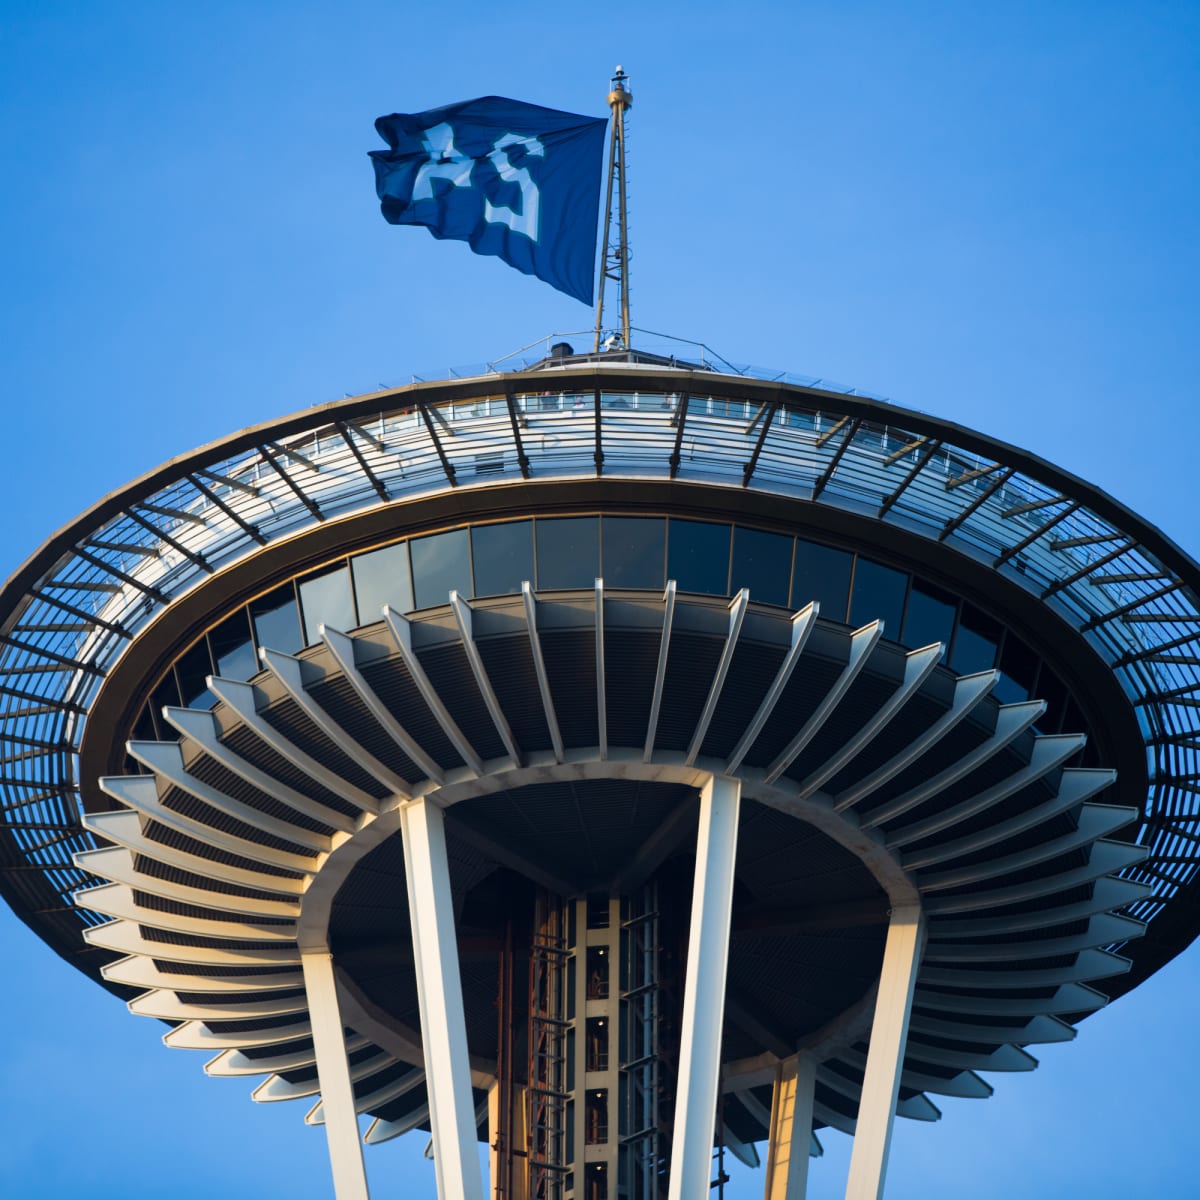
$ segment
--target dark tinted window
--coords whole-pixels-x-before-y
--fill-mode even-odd
[[[476,596],[519,594],[523,580],[533,582],[533,524],[529,520],[474,527],[471,532],[475,590]]]
[[[821,617],[844,623],[848,604],[853,556],[849,552],[831,547],[798,539],[796,543],[791,599],[792,608],[799,610],[815,599],[819,604]]]
[[[964,602],[959,624],[956,631],[950,666],[956,671],[963,674],[981,671],[994,667],[1001,633],[1001,625],[973,606]]]
[[[900,635],[908,575],[859,556],[856,563],[850,609],[849,623],[856,628],[876,619],[884,621],[884,636],[896,639]]]
[[[366,625],[381,619],[382,608],[386,604],[400,612],[408,613],[414,607],[408,548],[407,542],[358,555],[351,561],[359,624]]]
[[[792,563],[792,547],[794,539],[789,536],[734,526],[731,591],[749,587],[751,600],[783,606],[787,604]]]
[[[1037,729],[1043,733],[1057,733],[1061,728],[1068,701],[1068,696],[1066,688],[1062,681],[1048,669],[1042,668],[1038,682],[1036,698],[1044,700],[1047,705],[1046,713],[1037,724]]]
[[[727,525],[673,519],[669,521],[667,578],[676,580],[680,591],[724,595],[728,593],[728,575],[731,527]]]
[[[996,694],[1003,703],[1014,703],[1029,699],[1033,694],[1039,666],[1038,657],[1009,630],[1005,637],[1000,660],[1001,678],[996,690]]]
[[[559,589],[592,587],[599,574],[599,519],[594,517],[539,520],[535,522],[537,554],[538,587],[542,589]]]
[[[240,609],[211,631],[209,636],[215,672],[219,677],[242,681],[250,679],[259,668],[251,638],[250,626],[246,610]]]
[[[957,607],[954,595],[914,577],[909,595],[902,638],[903,643],[913,649],[940,642],[949,649]]]
[[[216,703],[216,697],[207,689],[206,678],[213,672],[206,638],[202,638],[176,661],[176,670],[182,704],[189,707],[210,708]]]
[[[301,631],[299,617],[292,584],[288,584],[250,603],[250,613],[256,640],[259,646],[291,654],[300,649],[304,644]]]
[[[415,607],[423,608],[446,604],[451,589],[468,598],[472,593],[469,553],[469,540],[467,530],[459,529],[422,538],[412,539],[409,544],[413,578]]]
[[[351,588],[349,568],[343,567],[302,581],[298,585],[306,644],[312,644],[319,640],[319,628],[322,623],[342,632],[351,629],[357,624]]]
[[[602,521],[602,573],[606,586],[662,589],[664,585],[666,524],[664,519],[604,517]]]

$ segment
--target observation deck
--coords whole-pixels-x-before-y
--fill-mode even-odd
[[[149,1015],[176,1023],[169,1044],[217,1049],[212,1072],[268,1075],[256,1099],[316,1095],[321,1052],[305,953],[333,953],[355,1106],[376,1116],[369,1142],[429,1123],[421,962],[396,934],[421,911],[401,829],[413,804],[442,812],[450,868],[440,900],[455,912],[471,1083],[469,1128],[488,1136],[487,1098],[505,1054],[495,1032],[496,957],[514,879],[567,905],[604,894],[619,924],[656,884],[659,909],[688,913],[691,852],[703,859],[705,821],[724,819],[733,925],[725,933],[731,980],[718,1035],[726,1144],[744,1147],[769,1135],[779,1065],[800,1050],[814,1062],[814,1126],[861,1127],[878,978],[897,912],[920,912],[910,1028],[901,1043],[896,1113],[932,1120],[930,1094],[989,1095],[980,1073],[1030,1069],[1029,1044],[1072,1037],[1072,1023],[1145,978],[1190,942],[1197,929],[1200,567],[1167,537],[1101,491],[1029,453],[946,421],[860,395],[630,353],[552,357],[518,370],[406,386],[307,409],[181,456],[106,498],[47,541],[0,593],[1,885],[10,904],[58,952]],[[739,799],[720,817],[726,785]]]

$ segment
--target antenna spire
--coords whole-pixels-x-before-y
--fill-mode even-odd
[[[630,344],[629,257],[627,230],[625,113],[632,105],[633,95],[626,87],[627,77],[619,64],[611,80],[607,99],[612,114],[605,214],[604,255],[596,310],[595,353],[600,351],[605,309],[605,283],[610,279],[618,284],[621,328],[621,348],[628,349]],[[614,241],[614,180],[617,194],[616,235]]]

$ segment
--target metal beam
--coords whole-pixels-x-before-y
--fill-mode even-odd
[[[331,955],[328,951],[318,952],[309,951],[303,955],[302,962],[320,1085],[326,1114],[326,1133],[337,1200],[370,1200],[354,1103],[354,1092],[347,1058]]]
[[[709,1194],[711,1155],[719,1085],[721,1040],[741,787],[739,780],[713,775],[702,789],[684,999],[668,1200],[694,1200]]]
[[[422,1035],[439,1196],[446,1200],[484,1200],[477,1145],[461,981],[458,961],[443,812],[425,798],[402,805],[400,813],[415,960]]]
[[[897,1102],[915,983],[925,937],[923,912],[919,904],[896,905],[890,919],[855,1132],[846,1195],[847,1200],[878,1200],[882,1197],[895,1110]]]

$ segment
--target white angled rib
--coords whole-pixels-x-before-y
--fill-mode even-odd
[[[522,599],[526,617],[529,641],[545,717],[549,731],[556,762],[563,762],[565,755],[564,748],[541,646],[537,620],[537,600],[528,581],[523,581],[522,586]]]
[[[495,693],[473,636],[473,616],[471,607],[455,590],[449,593],[449,603],[457,625],[467,660],[493,724],[514,765],[518,767],[523,764],[523,757],[498,698]]]
[[[247,762],[220,741],[217,723],[211,711],[166,706],[162,711],[168,723],[199,746],[205,754],[259,790],[292,810],[320,823],[345,832],[354,831],[356,821],[353,817],[328,807],[282,782],[274,776]]]
[[[750,750],[780,699],[804,650],[819,613],[819,603],[814,601],[794,614],[791,620],[791,641],[772,683],[759,705],[758,709],[733,750],[724,768],[726,774],[735,774],[746,754]]]
[[[269,899],[244,896],[220,890],[212,890],[178,883],[142,872],[136,868],[133,854],[124,847],[117,846],[91,851],[78,852],[75,856],[76,865],[102,878],[117,884],[124,884],[141,892],[178,902],[249,917],[264,916],[297,919],[300,914],[299,900]]]
[[[667,666],[677,591],[676,580],[670,580],[665,584],[663,622],[650,710],[643,754],[643,761],[648,763],[652,760]]]
[[[594,585],[595,607],[595,643],[598,744],[600,761],[606,761],[608,756],[606,681],[604,627],[604,587],[602,578],[597,578]]]
[[[439,784],[445,783],[445,775],[440,765],[403,726],[386,706],[362,674],[355,661],[354,639],[326,625],[321,625],[320,636],[351,687],[376,721],[409,759],[431,780]],[[377,759],[376,764],[391,772],[389,768]]]
[[[1013,1043],[1019,1046],[1070,1042],[1076,1037],[1076,1029],[1056,1017],[1046,1014],[1039,1014],[1031,1018],[1019,1018],[1006,1025],[979,1025],[960,1021],[947,1016],[918,1013],[911,1014],[910,1031],[947,1040],[975,1044]]]
[[[130,741],[127,747],[129,754],[151,770],[158,777],[229,816],[263,832],[290,842],[319,851],[328,851],[331,842],[328,836],[299,826],[287,820],[266,814],[254,806],[229,796],[190,774],[185,767],[180,745],[175,742],[152,742]]]
[[[1083,984],[1071,982],[1061,985],[1051,997],[1029,997],[1001,998],[927,991],[922,989],[916,991],[915,1002],[918,1006],[946,1013],[983,1016],[1031,1017],[1041,1015],[1069,1014],[1095,1011],[1108,1003],[1107,996]]]
[[[101,974],[107,981],[146,990],[161,989],[200,993],[231,994],[298,988],[304,986],[301,973],[294,970],[284,970],[268,974],[240,975],[186,974],[170,972],[158,966],[152,958],[133,955],[101,967]]]
[[[1150,895],[1152,888],[1147,884],[1131,880],[1103,876],[1095,879],[1091,897],[1054,907],[1041,908],[989,918],[975,917],[963,920],[938,918],[930,922],[930,935],[942,938],[967,937],[983,937],[1063,924],[1124,907]]]
[[[483,776],[484,770],[482,758],[451,715],[441,696],[428,677],[414,649],[411,621],[385,604],[383,613],[385,624],[412,681],[444,733],[467,765],[476,776]]]
[[[197,1020],[206,1022],[255,1020],[267,1017],[293,1015],[308,1012],[308,1002],[303,993],[297,996],[267,998],[241,1003],[216,999],[207,1003],[182,1002],[174,991],[150,991],[130,1001],[127,1006],[132,1014],[172,1021]]]
[[[1098,948],[1089,948],[1078,953],[1070,963],[1041,969],[1023,969],[977,967],[937,966],[927,967],[922,974],[922,984],[965,988],[1011,989],[1037,988],[1075,982],[1083,983],[1127,973],[1132,961]]]
[[[255,966],[270,967],[299,965],[299,950],[293,945],[283,945],[266,948],[247,949],[232,943],[227,947],[200,946],[156,941],[146,938],[135,920],[119,919],[83,930],[83,937],[88,944],[126,955],[142,955],[163,961],[202,966]]]
[[[856,783],[838,793],[834,806],[835,811],[843,811],[871,794],[916,761],[974,710],[977,705],[992,691],[1000,677],[1000,672],[994,670],[960,677],[956,682],[951,707],[924,732],[911,740],[902,751]]]
[[[1002,706],[997,711],[995,730],[990,737],[939,773],[926,779],[898,797],[875,808],[861,817],[861,828],[873,828],[894,819],[941,792],[969,774],[1008,745],[1032,725],[1045,711],[1046,705],[1042,700]]]
[[[312,1028],[309,1021],[286,1023],[276,1027],[243,1031],[215,1030],[208,1027],[204,1022],[189,1020],[174,1028],[163,1037],[164,1044],[171,1048],[209,1051],[229,1049],[258,1048],[312,1037]]]
[[[297,930],[294,922],[266,925],[201,918],[147,908],[137,903],[132,889],[124,884],[112,883],[73,893],[75,902],[80,907],[115,918],[134,921],[149,928],[223,940],[294,942]]]
[[[399,1078],[355,1099],[355,1108],[357,1113],[367,1112],[370,1108],[377,1107],[395,1100],[407,1094],[426,1082],[425,1072],[419,1068],[414,1068]],[[305,1122],[310,1125],[321,1125],[325,1123],[325,1105],[323,1100],[317,1103],[306,1113]]]
[[[320,1083],[316,1077],[291,1082],[279,1074],[273,1074],[251,1092],[252,1099],[263,1104],[306,1098],[320,1093]],[[349,1067],[351,1082],[356,1082],[369,1077],[396,1064],[399,1060],[385,1051],[380,1051],[371,1057]]]
[[[786,770],[819,731],[864,667],[872,651],[882,636],[883,624],[877,620],[852,632],[847,663],[840,675],[808,720],[767,769],[764,780],[767,785],[774,783]]]
[[[903,866],[907,871],[938,864],[978,851],[1043,823],[1083,802],[1115,781],[1117,772],[1105,769],[1067,769],[1062,774],[1057,795],[1008,819],[949,842],[940,843],[925,850],[903,856]]]
[[[314,874],[317,866],[316,857],[277,849],[258,842],[225,833],[197,819],[166,807],[159,798],[155,778],[149,775],[101,777],[98,784],[104,793],[125,804],[148,819],[216,848],[249,860],[308,874]]]
[[[418,1107],[404,1117],[393,1121],[385,1121],[379,1118],[373,1121],[364,1136],[364,1143],[371,1145],[380,1144],[404,1135],[429,1120],[429,1108],[427,1104]]]
[[[705,704],[697,721],[694,733],[685,758],[685,764],[689,766],[694,764],[699,754],[720,697],[731,664],[750,598],[748,589],[742,588],[729,603],[729,622],[727,634]]]
[[[241,1050],[233,1049],[223,1051],[205,1065],[205,1072],[211,1076],[224,1077],[242,1077],[302,1069],[315,1064],[315,1048],[311,1047],[288,1050],[253,1058]],[[368,1038],[356,1033],[345,1038],[345,1048],[348,1055],[368,1044]]]
[[[116,810],[102,813],[83,814],[82,825],[97,836],[166,865],[216,880],[279,894],[298,896],[305,890],[305,879],[232,866],[213,858],[186,852],[151,839],[143,830],[142,819],[136,811]]]
[[[799,785],[798,797],[809,797],[858,754],[861,749],[875,738],[878,734],[912,698],[937,666],[945,647],[940,643],[908,652],[900,684],[889,698],[862,722],[858,730],[837,750],[830,754],[822,765]]]
[[[234,711],[244,724],[263,744],[324,787],[365,812],[378,813],[379,805],[375,798],[348,781],[341,775],[318,761],[273,727],[257,710],[253,685],[215,677],[209,677],[207,683],[209,690]]]
[[[924,873],[918,877],[918,886],[923,894],[948,888],[960,886],[1002,876],[1018,871],[1089,845],[1094,841],[1135,821],[1138,815],[1136,809],[1102,805],[1084,805],[1079,814],[1077,827],[1067,834],[1039,842],[1012,854],[986,859],[935,873]]]
[[[1073,954],[1085,949],[1113,945],[1144,936],[1147,924],[1129,917],[1107,912],[1089,916],[1087,926],[1082,932],[1061,937],[1006,943],[985,942],[929,941],[924,961],[953,963],[1024,960]]]
[[[1086,743],[1083,734],[1039,737],[1035,742],[1028,763],[997,783],[970,798],[927,818],[909,824],[888,833],[885,839],[886,845],[893,850],[933,835],[973,817],[1006,799],[1057,769]]]
[[[301,710],[338,748],[364,770],[390,790],[403,797],[410,795],[409,784],[369,752],[324,710],[308,692],[304,684],[300,659],[264,648],[259,651],[262,661]]]

